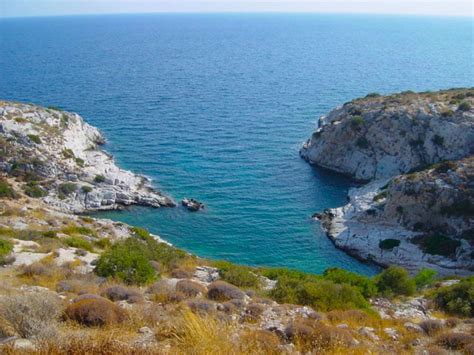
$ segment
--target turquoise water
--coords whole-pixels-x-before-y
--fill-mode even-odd
[[[109,141],[106,147],[123,167],[151,176],[157,186],[177,200],[187,196],[201,200],[208,207],[204,212],[192,214],[180,208],[156,210],[141,208],[103,214],[108,217],[146,227],[178,246],[204,257],[221,258],[245,264],[283,266],[314,272],[335,266],[369,274],[376,272],[375,267],[358,262],[333,247],[310,216],[314,212],[344,204],[351,182],[345,178],[310,166],[298,157],[298,149],[314,128],[317,117],[339,104],[370,92],[386,93],[405,90],[432,90],[460,86],[474,86],[472,60],[473,40],[471,19],[440,18],[307,15],[118,15],[0,20],[0,98],[57,106],[78,112],[104,132]]]

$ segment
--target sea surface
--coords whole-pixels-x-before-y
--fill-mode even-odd
[[[311,215],[326,208],[344,205],[348,188],[355,185],[346,178],[311,166],[299,158],[298,150],[314,129],[318,117],[338,105],[371,92],[388,93],[406,90],[429,90],[474,85],[472,20],[468,18],[414,17],[349,15],[219,14],[207,15],[161,14],[0,19],[0,98],[55,106],[80,113],[87,121],[101,129],[108,139],[107,149],[123,167],[150,176],[158,187],[178,201],[184,197],[193,197],[206,204],[204,212],[190,213],[182,208],[162,209],[133,208],[127,211],[105,213],[101,216],[145,227],[176,245],[201,256],[254,265],[285,266],[311,272],[320,272],[329,267],[340,267],[367,274],[378,272],[376,267],[361,263],[333,247]]]

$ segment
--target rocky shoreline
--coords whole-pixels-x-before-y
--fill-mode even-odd
[[[120,168],[116,165],[111,155],[99,148],[106,141],[98,130],[85,122],[79,115],[54,108],[43,108],[35,105],[0,101],[0,129],[1,147],[4,152],[0,158],[0,169],[4,174],[24,180],[23,190],[28,194],[41,199],[50,206],[64,212],[81,213],[91,211],[119,209],[131,205],[143,205],[157,208],[175,206],[173,201],[154,188],[148,178]]]
[[[413,272],[425,267],[436,270],[440,275],[472,275],[474,271],[472,234],[474,230],[473,210],[474,202],[474,164],[473,160],[474,144],[474,90],[459,89],[428,93],[414,93],[410,92],[388,96],[373,95],[347,103],[320,119],[316,130],[300,151],[301,156],[311,163],[370,183],[359,188],[351,189],[349,193],[349,203],[342,207],[328,210],[318,215],[323,228],[334,245],[360,260],[371,261],[383,266],[400,265]]]

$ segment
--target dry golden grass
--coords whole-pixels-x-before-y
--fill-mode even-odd
[[[240,353],[236,349],[236,345],[232,340],[232,336],[236,328],[235,324],[223,322],[211,317],[206,317],[198,315],[188,310],[184,310],[182,314],[182,326],[175,335],[175,344],[179,352],[198,355],[203,354],[236,354]]]

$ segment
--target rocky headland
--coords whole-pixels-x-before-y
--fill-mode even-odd
[[[443,275],[461,274],[470,276],[474,271],[474,189],[474,89],[454,89],[445,91],[421,93],[408,92],[386,96],[371,94],[364,98],[351,101],[320,118],[317,129],[301,149],[300,155],[313,164],[348,175],[367,184],[349,191],[349,204],[340,208],[330,209],[319,215],[323,227],[336,246],[356,257],[386,266],[394,264],[403,266],[412,271],[426,267],[434,269]]]
[[[174,202],[153,188],[149,179],[118,167],[111,156],[99,148],[106,141],[98,130],[85,122],[79,115],[54,108],[45,108],[29,104],[0,101],[0,146],[2,153],[0,157],[0,171],[7,175],[15,178],[27,195],[41,199],[49,205],[61,211],[78,213],[87,211],[116,209],[133,204],[155,207],[174,206]]]

